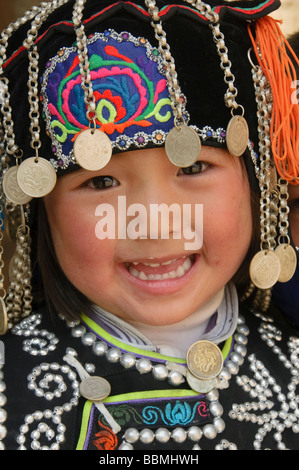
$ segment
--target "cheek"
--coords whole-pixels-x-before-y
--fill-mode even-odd
[[[103,266],[112,265],[114,249],[114,240],[100,240],[96,238],[95,229],[97,220],[94,214],[94,210],[81,210],[78,204],[75,210],[65,210],[62,206],[54,213],[49,211],[49,220],[53,242],[57,258],[62,269],[71,282],[73,282],[78,288],[78,283],[90,282],[90,276],[100,275],[104,270]],[[107,268],[105,272],[109,273]]]
[[[210,207],[204,208],[204,244],[206,247],[207,253],[215,259],[217,258],[217,263],[230,263],[236,265],[240,264],[244,258],[248,250],[252,235],[252,219],[249,187],[248,189],[235,184],[235,186],[228,185],[221,191],[215,194],[215,198],[211,208]]]

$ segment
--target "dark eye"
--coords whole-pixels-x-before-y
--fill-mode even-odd
[[[188,167],[184,168],[180,168],[178,174],[191,175],[198,174],[204,172],[209,166],[209,164],[205,162],[201,161],[197,161],[192,165]]]
[[[86,184],[87,187],[93,189],[100,189],[98,190],[106,189],[120,185],[119,184],[119,183],[114,177],[108,176],[98,176],[88,180]]]

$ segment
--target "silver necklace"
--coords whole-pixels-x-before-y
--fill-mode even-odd
[[[213,418],[213,422],[202,427],[197,426],[193,426],[186,430],[181,428],[177,428],[171,432],[165,428],[159,428],[156,432],[146,429],[139,432],[137,429],[133,428],[126,430],[123,436],[123,440],[119,448],[121,450],[134,450],[133,444],[139,440],[145,444],[149,444],[156,440],[160,442],[165,443],[172,439],[176,442],[183,442],[189,438],[194,444],[193,450],[200,449],[199,442],[202,437],[209,439],[215,439],[219,433],[223,432],[225,428],[225,423],[222,418],[223,409],[219,401],[219,394],[218,389],[225,389],[229,387],[229,382],[232,376],[238,374],[239,368],[243,363],[247,352],[246,346],[248,339],[249,330],[241,316],[238,321],[237,329],[235,335],[235,342],[233,350],[229,355],[215,381],[214,386],[209,392],[205,394],[208,401],[210,414]],[[126,369],[135,367],[140,374],[152,373],[154,379],[161,381],[167,380],[173,386],[179,386],[186,380],[188,369],[181,365],[173,362],[157,363],[153,363],[150,359],[143,357],[137,357],[133,353],[124,351],[119,348],[113,346],[109,347],[105,341],[99,340],[93,332],[87,330],[85,326],[76,322],[67,322],[73,337],[80,338],[83,345],[92,348],[93,353],[97,356],[105,357],[110,363],[119,363]],[[234,445],[225,441],[218,445],[222,448],[234,447]]]

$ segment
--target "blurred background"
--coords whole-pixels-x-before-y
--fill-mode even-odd
[[[9,23],[22,15],[27,10],[35,5],[39,5],[41,2],[37,0],[0,0],[0,30],[4,29]],[[276,13],[272,15],[276,18],[283,20],[282,28],[285,35],[289,35],[299,30],[299,0],[281,0],[281,9]],[[209,4],[209,0],[205,1]],[[252,0],[248,0],[249,3]]]

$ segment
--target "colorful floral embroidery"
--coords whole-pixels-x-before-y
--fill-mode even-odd
[[[110,413],[120,426],[123,426],[133,421],[134,423],[141,424],[143,423],[143,419],[142,417],[135,408],[129,405],[125,404],[120,404],[122,405],[116,405],[112,407],[109,407],[109,411]]]
[[[196,402],[192,407],[186,402],[175,401],[177,402],[174,405],[170,403],[166,405],[164,411],[162,408],[154,406],[148,406],[144,409],[142,414],[144,419],[144,423],[150,425],[156,424],[159,418],[162,419],[163,423],[170,426],[179,425],[186,425],[193,421],[197,412],[203,417],[208,417],[208,413],[206,407],[206,402]]]
[[[99,450],[114,450],[116,449],[118,444],[118,440],[116,434],[112,432],[110,428],[107,426],[105,426],[99,419],[98,424],[102,429],[98,432],[95,435],[96,439],[93,440],[93,445]]]
[[[127,32],[119,34],[109,29],[104,33],[97,33],[88,40],[88,45],[90,68],[93,91],[96,102],[96,111],[95,120],[97,127],[109,135],[113,145],[124,150],[127,146],[127,138],[134,139],[137,146],[146,145],[147,141],[155,139],[163,143],[163,134],[173,128],[173,118],[168,89],[161,58],[159,52],[150,45],[148,41],[142,38],[137,39]],[[89,126],[81,83],[81,77],[76,47],[62,49],[49,63],[43,79],[42,92],[47,125],[53,144],[53,151],[56,155],[70,159],[72,155],[73,142],[79,132]]]

